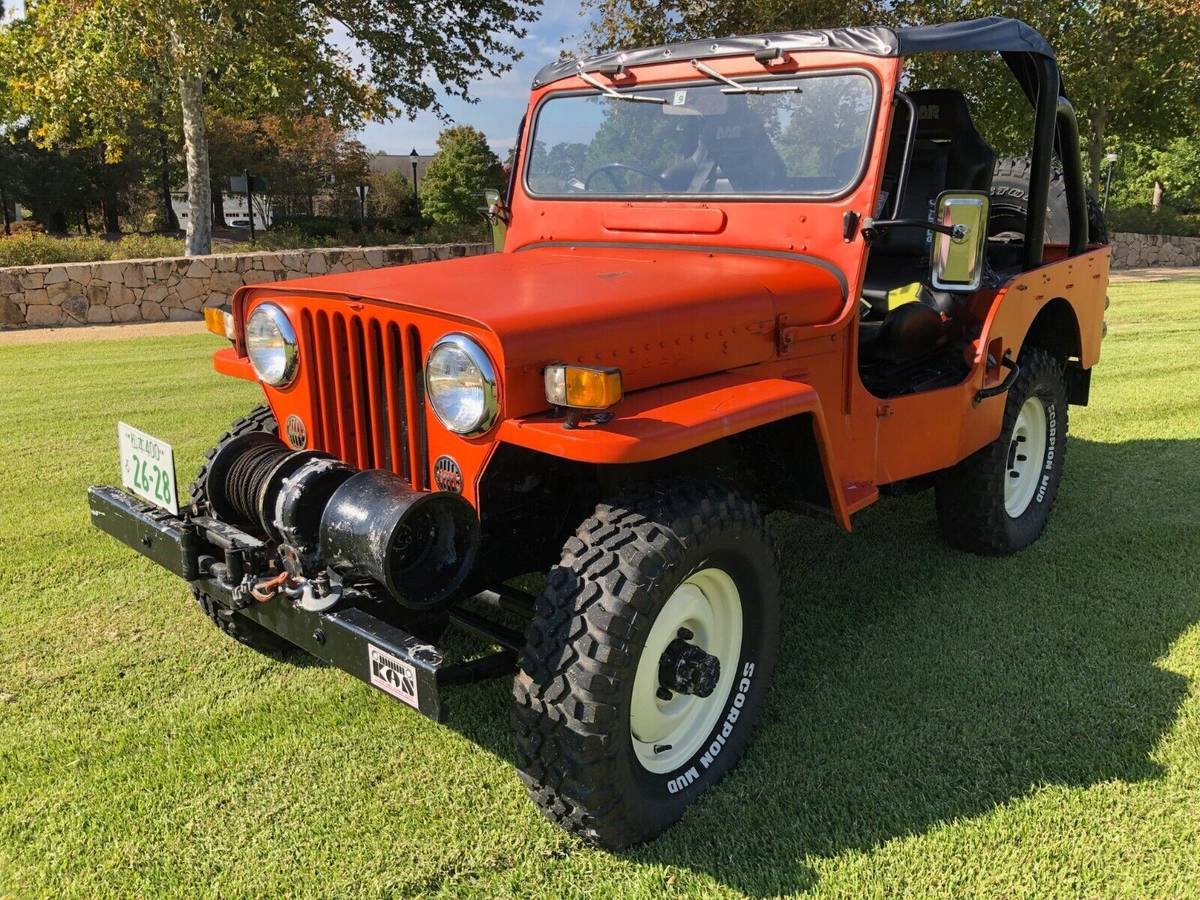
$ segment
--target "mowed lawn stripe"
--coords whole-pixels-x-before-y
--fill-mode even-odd
[[[1088,408],[1071,407],[1066,477],[1052,521],[1042,541],[1015,558],[983,559],[951,552],[938,538],[930,494],[887,499],[857,517],[851,536],[822,521],[775,515],[785,565],[787,616],[779,672],[762,729],[739,769],[655,844],[617,855],[585,848],[544,821],[527,801],[511,762],[506,684],[499,682],[450,692],[450,727],[439,727],[340,672],[295,654],[280,662],[238,647],[202,620],[183,584],[88,525],[86,485],[117,480],[115,424],[118,418],[173,443],[184,489],[206,449],[227,425],[262,399],[257,387],[213,374],[209,358],[219,341],[209,335],[0,347],[0,896],[296,895],[659,896],[669,894],[957,895],[962,893],[1195,896],[1200,885],[1200,281],[1113,285],[1110,330]]]

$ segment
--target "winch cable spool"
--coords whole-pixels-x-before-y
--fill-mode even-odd
[[[481,530],[475,511],[463,497],[455,493],[414,491],[400,476],[382,469],[358,470],[319,451],[293,451],[272,435],[253,434],[223,447],[210,464],[210,495],[216,516],[256,535],[285,545],[286,567],[301,583],[328,567],[339,574],[370,579],[383,587],[401,605],[426,611],[454,600],[474,566]]]
[[[224,496],[235,517],[234,523],[259,535],[263,534],[263,521],[259,511],[259,498],[267,478],[277,466],[294,452],[277,440],[269,439],[250,443],[231,461],[224,483]]]

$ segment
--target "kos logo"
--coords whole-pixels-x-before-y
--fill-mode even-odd
[[[409,663],[368,643],[369,680],[371,684],[415,708],[419,708],[418,703],[416,672],[414,667]]]
[[[940,106],[936,104],[922,105],[918,110],[918,119],[922,121],[932,120],[936,120],[940,119]]]

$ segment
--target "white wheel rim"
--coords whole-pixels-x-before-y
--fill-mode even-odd
[[[678,586],[656,617],[638,663],[630,706],[630,722],[633,747],[640,763],[648,771],[659,774],[675,770],[698,752],[720,716],[733,684],[742,643],[742,604],[736,584],[726,572],[717,568],[708,568],[695,573]],[[682,628],[694,635],[688,641],[718,659],[720,668],[716,687],[707,698],[672,691],[669,700],[660,696],[659,665],[664,651],[679,635]]]
[[[1047,417],[1045,404],[1035,395],[1028,398],[1019,411],[1010,443],[1005,472],[1004,495],[1006,511],[1011,518],[1018,518],[1027,510],[1034,496],[1043,473],[1047,446]]]

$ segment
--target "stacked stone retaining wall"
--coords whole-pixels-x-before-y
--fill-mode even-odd
[[[1200,237],[1191,237],[1167,235],[1152,235],[1132,233],[1115,233],[1111,239],[1112,258],[1111,267],[1117,269],[1200,266]]]
[[[329,248],[289,251],[0,268],[0,328],[43,327],[125,322],[201,319],[204,307],[225,304],[236,289],[244,285],[298,278],[313,275],[354,271],[485,253],[491,248],[489,244],[463,243],[439,245],[404,245],[362,248]]]

